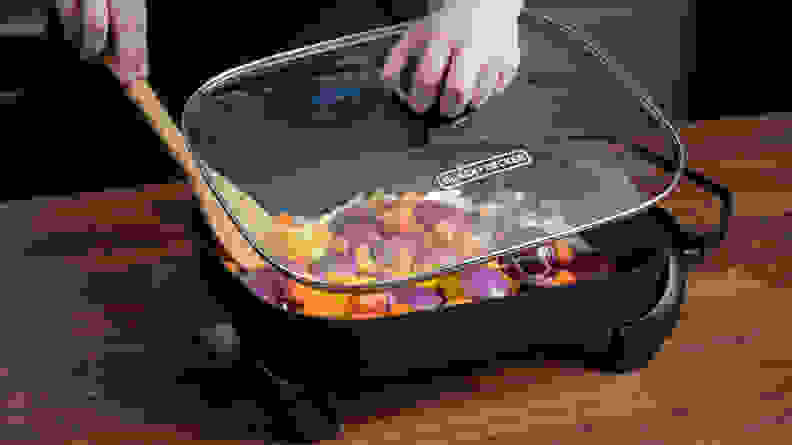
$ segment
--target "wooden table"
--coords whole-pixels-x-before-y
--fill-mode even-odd
[[[408,443],[500,443],[783,444],[792,436],[792,353],[789,347],[789,316],[792,306],[786,249],[792,248],[792,120],[707,121],[681,131],[690,153],[689,165],[735,192],[735,212],[727,241],[690,275],[688,303],[683,306],[683,320],[649,368],[628,376],[601,376],[569,368],[505,369],[497,375],[468,378],[455,390],[380,417],[347,424],[341,444]],[[216,366],[186,340],[203,328],[229,318],[218,307],[195,259],[198,246],[190,221],[195,204],[184,184],[143,186],[140,190],[85,194],[76,199],[17,202],[2,210],[7,229],[4,303],[0,318],[0,393],[9,394],[0,418],[0,439],[23,437],[61,443],[67,438],[117,444],[122,440],[174,440],[213,436],[241,440],[236,428],[262,413],[245,403],[208,409],[211,414],[197,414],[201,409],[174,409],[180,399],[202,404],[195,385],[175,383],[188,367]],[[717,206],[692,186],[684,186],[665,203],[683,223],[717,223]],[[71,369],[72,379],[52,380]],[[89,382],[104,372],[102,385]],[[212,422],[223,426],[210,434]],[[98,395],[74,398],[93,390]]]

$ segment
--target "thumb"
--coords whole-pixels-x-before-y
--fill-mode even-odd
[[[103,59],[105,65],[112,73],[124,88],[131,86],[135,79],[122,64],[122,59],[116,56],[106,55]]]
[[[103,58],[103,63],[113,74],[122,85],[124,88],[128,87],[137,80],[148,78],[150,74],[149,63],[145,62],[131,70],[129,64],[124,61],[121,57],[109,55],[105,55]]]

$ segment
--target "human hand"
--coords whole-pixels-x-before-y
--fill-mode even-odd
[[[111,70],[123,85],[127,86],[135,80],[145,78],[149,76],[147,41],[146,0],[57,0],[58,11],[65,29],[65,38],[75,44],[81,51],[82,60],[86,60],[99,54],[104,50],[108,42],[108,28],[112,29],[112,38],[118,53],[112,55]]]
[[[494,94],[501,94],[516,76],[520,61],[518,26],[519,8],[502,7],[501,2],[483,2],[476,0],[449,0],[444,7],[413,24],[402,39],[391,51],[381,74],[382,80],[399,89],[398,77],[407,63],[409,56],[423,53],[415,75],[412,91],[408,92],[410,106],[420,113],[432,106],[439,94],[444,71],[449,68],[445,89],[440,101],[441,113],[453,117],[463,112],[467,104],[472,102],[473,106],[480,107]]]

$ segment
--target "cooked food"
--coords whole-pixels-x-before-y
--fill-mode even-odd
[[[238,190],[220,175],[216,175],[216,184],[230,202],[232,209],[255,236],[257,242],[272,257],[285,260],[289,268],[312,278],[340,284],[362,284],[367,282],[410,277],[418,273],[429,272],[442,265],[456,265],[468,258],[487,255],[487,247],[473,235],[473,216],[464,206],[447,199],[415,193],[405,193],[400,196],[389,196],[380,191],[367,195],[363,195],[314,222],[298,223],[299,219],[285,213],[272,217],[251,198]],[[460,272],[398,288],[348,293],[331,292],[301,284],[274,270],[254,270],[254,278],[247,283],[265,301],[305,315],[345,319],[367,319],[433,309],[446,305],[455,305],[515,295],[519,287],[520,275],[498,260],[483,265],[469,266]],[[573,284],[575,277],[565,271],[536,281],[541,285]],[[573,257],[573,250],[558,243],[554,256],[558,263],[567,264]]]

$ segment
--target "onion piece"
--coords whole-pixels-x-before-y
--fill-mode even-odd
[[[511,295],[513,284],[504,274],[499,271],[483,267],[467,268],[466,270],[460,272],[460,286],[464,289],[464,294],[474,299],[479,299],[483,300],[497,298],[504,298]]]

